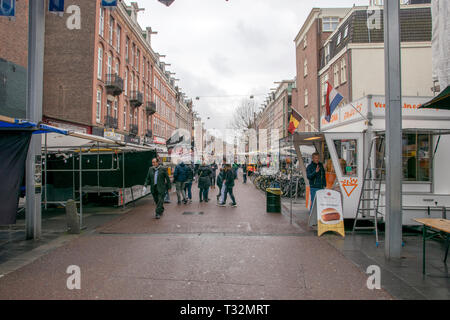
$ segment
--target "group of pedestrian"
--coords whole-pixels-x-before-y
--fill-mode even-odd
[[[234,181],[237,177],[237,173],[236,166],[232,166],[228,164],[224,165],[220,170],[219,175],[216,180],[216,173],[219,167],[215,162],[209,166],[204,162],[201,164],[187,164],[180,162],[175,168],[173,176],[173,184],[175,184],[177,197],[177,205],[183,204],[192,203],[192,186],[198,175],[199,198],[200,202],[209,202],[209,189],[214,188],[216,183],[219,189],[219,193],[217,196],[218,205],[224,208],[227,198],[228,194],[232,201],[230,205],[233,207],[237,206],[233,192]],[[165,201],[172,187],[167,167],[161,165],[159,159],[155,158],[152,161],[152,165],[149,169],[144,185],[144,195],[147,189],[150,184],[150,190],[156,204],[156,219],[160,219],[163,214]]]

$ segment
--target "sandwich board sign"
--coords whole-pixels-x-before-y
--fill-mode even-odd
[[[311,215],[309,221],[309,225],[312,226],[317,220],[317,226],[318,236],[320,236],[326,232],[335,232],[339,234],[343,237],[345,237],[344,221],[343,220],[342,203],[341,194],[337,191],[326,189],[316,191],[316,195],[312,207]]]
[[[0,0],[0,16],[14,17],[15,15],[15,1],[17,0]]]

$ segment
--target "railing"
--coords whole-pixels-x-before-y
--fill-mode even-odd
[[[117,129],[118,127],[118,119],[113,117],[109,115],[106,115],[105,118],[105,126],[108,128],[112,128]]]
[[[143,103],[143,95],[141,92],[137,91],[132,91],[129,100],[131,105],[135,107],[138,107],[142,105]]]
[[[145,109],[148,115],[152,115],[152,114],[156,113],[156,103],[154,102],[147,102]]]
[[[114,96],[118,96],[119,95],[123,92],[123,88],[124,82],[122,78],[115,74],[107,74],[106,80],[106,84],[105,86],[108,94],[110,94]]]
[[[139,132],[138,125],[134,124],[133,124],[131,125],[130,126],[130,135],[132,135],[136,136],[138,133]]]

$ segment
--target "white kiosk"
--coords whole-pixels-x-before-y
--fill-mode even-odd
[[[377,152],[376,147],[382,142],[385,132],[385,105],[384,96],[367,96],[350,104],[337,107],[329,123],[322,116],[320,133],[296,133],[294,137],[294,146],[297,153],[302,174],[306,178],[306,168],[302,160],[302,145],[314,146],[321,156],[321,161],[331,159],[335,173],[334,188],[342,193],[344,218],[349,219],[355,218],[360,198],[366,167],[370,164],[374,168],[379,167],[383,160],[383,153]],[[450,140],[450,111],[431,109],[418,109],[420,105],[430,100],[432,97],[403,97],[402,125],[403,131],[403,167],[397,169],[403,171],[403,225],[417,225],[413,218],[426,217],[442,217],[445,208],[450,208]],[[380,187],[379,206],[380,220],[384,220],[385,188],[385,182],[382,180]],[[377,142],[373,144],[372,155],[369,163],[369,151],[373,137],[378,137]],[[311,202],[308,198],[306,202],[308,208]],[[307,198],[309,189],[307,184]]]

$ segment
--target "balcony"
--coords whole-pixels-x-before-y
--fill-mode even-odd
[[[151,138],[153,135],[152,134],[152,130],[150,130],[148,129],[145,134],[145,137]]]
[[[130,100],[130,105],[134,107],[140,107],[143,103],[143,95],[141,92],[137,91],[132,91],[130,95],[129,102]]]
[[[130,125],[130,131],[129,129],[130,135],[135,136],[137,136],[139,131],[138,129],[138,125],[134,124]]]
[[[147,102],[145,108],[146,113],[147,111],[147,115],[154,115],[152,114],[156,113],[156,103],[154,102]]]
[[[108,128],[118,129],[118,119],[113,117],[109,115],[106,115],[105,118],[105,127]]]
[[[109,94],[115,96],[122,94],[123,90],[123,80],[122,78],[115,74],[107,74],[105,87],[106,87],[107,94]]]

